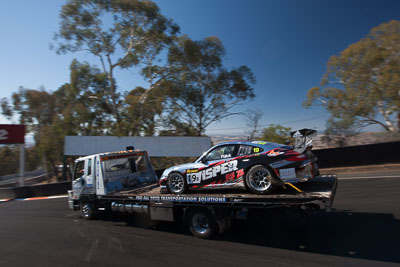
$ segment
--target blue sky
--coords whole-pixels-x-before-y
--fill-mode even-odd
[[[326,69],[326,64],[330,56],[338,53],[367,34],[371,28],[393,19],[400,20],[400,1],[396,0],[345,0],[325,1],[317,0],[161,0],[156,1],[165,16],[173,19],[181,28],[181,33],[187,34],[194,39],[201,39],[208,36],[219,36],[226,48],[227,52],[225,63],[227,67],[249,66],[255,74],[257,81],[255,87],[256,99],[238,109],[259,108],[264,114],[261,122],[263,126],[273,123],[295,128],[308,127],[323,130],[328,114],[320,108],[305,109],[302,106],[307,90],[318,85]],[[36,89],[42,86],[49,90],[55,90],[63,84],[69,81],[69,65],[73,58],[98,64],[94,58],[84,53],[60,55],[49,49],[50,44],[59,24],[59,11],[64,1],[44,0],[16,0],[3,2],[0,11],[0,98],[9,96],[21,86]],[[211,125],[208,130],[207,134],[245,134],[245,119],[239,116]],[[134,70],[119,72],[117,77],[120,90],[129,90],[144,83]],[[0,123],[10,123],[4,117],[0,117]]]

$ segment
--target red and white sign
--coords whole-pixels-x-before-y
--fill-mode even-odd
[[[20,144],[24,143],[25,129],[25,125],[16,125],[4,124],[0,124],[0,144]]]

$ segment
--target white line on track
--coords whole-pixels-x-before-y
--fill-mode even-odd
[[[339,178],[338,176],[338,180],[348,180],[365,179],[377,179],[394,178],[400,178],[400,176],[396,175],[394,176],[375,176],[359,177],[351,177]]]

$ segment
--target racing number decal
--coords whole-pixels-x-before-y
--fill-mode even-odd
[[[201,182],[201,176],[199,174],[201,173],[188,173],[187,176],[188,184],[197,184]]]
[[[260,150],[260,148],[256,147],[254,147],[253,150],[254,153],[258,153]]]

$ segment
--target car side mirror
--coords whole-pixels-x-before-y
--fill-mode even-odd
[[[203,157],[203,159],[202,157],[200,161],[203,163],[206,163],[207,161],[207,157]]]

